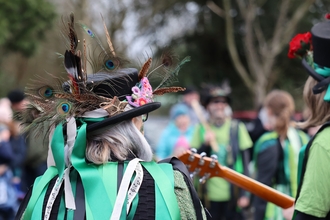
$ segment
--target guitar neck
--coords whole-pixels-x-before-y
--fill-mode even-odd
[[[251,178],[241,174],[227,167],[221,166],[218,162],[216,158],[209,158],[203,155],[203,156],[188,150],[186,153],[182,154],[179,158],[187,167],[189,171],[196,175],[201,176],[203,181],[207,178],[216,177],[220,177],[225,179],[229,182],[243,189],[252,193],[265,200],[275,204],[283,208],[288,208],[294,205],[294,200],[293,198],[270,187]]]
[[[291,197],[272,188],[253,179],[239,173],[229,168],[225,167],[221,167],[221,177],[225,179],[235,185],[245,190],[250,192],[255,195],[256,195],[261,198],[285,209],[290,207],[294,205],[294,199]]]

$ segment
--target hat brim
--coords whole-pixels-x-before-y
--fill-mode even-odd
[[[315,71],[308,63],[306,59],[307,58],[303,58],[302,60],[302,64],[305,69],[306,69],[310,76],[314,78],[315,80],[319,82],[324,80],[326,78],[322,76]]]
[[[152,102],[139,107],[135,108],[132,109],[119,114],[108,118],[102,121],[87,125],[87,132],[89,132],[94,131],[107,126],[121,122],[125,120],[131,119],[138,116],[151,112],[157,109],[161,106],[161,103],[159,102]]]
[[[220,97],[222,97],[226,99],[228,105],[231,105],[231,97],[223,95],[224,96],[218,95],[220,96],[208,96],[204,102],[203,106],[205,107],[209,105],[212,99]]]
[[[309,74],[314,79],[318,82],[313,88],[313,90],[312,88],[313,94],[318,94],[322,92],[327,89],[329,84],[330,84],[330,77],[324,77],[316,72],[307,62],[305,58],[302,59],[302,64]]]

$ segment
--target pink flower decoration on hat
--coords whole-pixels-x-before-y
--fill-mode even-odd
[[[139,95],[140,93],[140,89],[136,86],[135,85],[132,89],[133,94],[135,94]]]
[[[147,103],[149,102],[144,98],[139,98],[138,101],[138,105],[141,106],[146,104]]]
[[[147,77],[143,77],[139,83],[135,86],[132,89],[133,94],[130,96],[126,96],[126,98],[129,104],[136,107],[139,107],[148,103],[154,102],[153,101],[153,99],[152,88]]]

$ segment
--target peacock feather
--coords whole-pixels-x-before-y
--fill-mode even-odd
[[[29,102],[29,104],[19,117],[25,127],[25,131],[34,130],[39,131],[43,131],[55,126],[60,123],[66,123],[66,120],[71,117],[80,117],[85,113],[96,109],[103,108],[109,115],[109,117],[123,112],[126,105],[134,100],[134,94],[125,98],[130,97],[130,100],[119,101],[119,97],[113,97],[109,94],[96,94],[88,83],[92,83],[94,88],[98,83],[107,85],[114,91],[120,88],[120,84],[125,80],[130,80],[125,73],[119,70],[126,66],[128,61],[120,56],[116,53],[104,20],[102,17],[107,46],[105,48],[101,41],[97,36],[95,32],[86,25],[80,22],[78,23],[86,37],[82,39],[78,39],[75,24],[74,15],[70,14],[69,18],[62,18],[63,26],[62,33],[65,39],[67,49],[64,54],[59,54],[59,57],[64,60],[64,65],[67,75],[66,77],[59,77],[49,73],[32,81],[26,88],[26,92]],[[170,85],[178,80],[178,73],[184,63],[190,61],[190,57],[186,57],[181,62],[169,49],[158,59],[154,59],[148,55],[141,66],[138,76],[139,83],[134,88],[142,91],[143,101],[153,102],[152,95],[162,95],[166,93],[173,92],[184,91],[183,87],[171,87]],[[88,82],[87,63],[91,66],[94,74],[109,74],[117,77],[110,77],[102,82]],[[153,92],[149,80],[152,80],[160,82]],[[82,48],[79,48],[79,42],[82,42]],[[119,77],[120,74],[125,74],[125,77]],[[142,87],[143,83],[150,86]]]

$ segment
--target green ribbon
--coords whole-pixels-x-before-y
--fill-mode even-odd
[[[36,179],[34,185],[33,184],[32,194],[30,198],[22,219],[25,220],[35,219],[37,218],[32,218],[32,214],[40,215],[41,217],[42,209],[42,205],[40,206],[36,206],[36,205],[41,198],[43,202],[43,200],[45,192],[50,180],[57,175],[57,169],[54,167],[49,167],[44,174]],[[38,218],[36,219],[40,219],[42,218]],[[36,210],[33,209],[37,208],[36,209]]]
[[[162,164],[158,166],[155,162],[140,162],[148,171],[151,175],[155,181],[156,195],[156,219],[173,219],[171,220],[181,219],[180,212],[174,191],[174,184],[173,169],[171,164]],[[164,203],[166,207],[165,210]]]
[[[314,63],[314,68],[315,72],[316,72],[320,75],[326,77],[330,77],[330,68],[324,67],[320,67],[318,64]],[[326,93],[324,97],[324,101],[330,102],[330,87],[329,84],[326,92]]]
[[[109,198],[107,191],[100,174],[97,166],[93,164],[88,164],[85,159],[86,143],[86,133],[87,123],[81,119],[80,121],[82,124],[78,130],[78,132],[74,146],[72,151],[71,158],[72,165],[77,171],[80,174],[85,192],[86,204],[86,220],[99,219],[110,219],[111,214],[114,201],[110,200],[114,198]]]
[[[51,148],[53,155],[55,163],[55,165],[58,171],[59,176],[60,180],[63,176],[64,171],[65,167],[64,151],[65,143],[63,133],[63,126],[61,122],[60,124],[56,126],[51,142]]]

